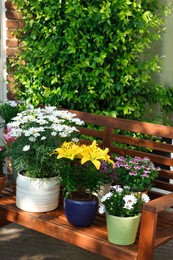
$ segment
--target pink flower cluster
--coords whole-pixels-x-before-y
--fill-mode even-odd
[[[15,142],[15,138],[12,136],[11,135],[12,128],[10,127],[6,127],[8,128],[4,129],[3,137],[5,142],[6,142],[9,147],[14,140]]]
[[[136,157],[126,156],[116,156],[115,161],[114,167],[116,175],[116,178],[117,184],[121,184],[123,187],[126,186],[130,187],[131,190],[147,190],[151,188],[152,187],[152,183],[158,176],[158,171],[160,171],[160,168],[155,166],[153,162],[147,157],[142,158],[137,156]]]
[[[128,157],[126,158],[122,156],[117,156],[116,158],[117,162],[116,160],[114,167],[116,168],[120,168],[121,167],[129,171],[129,175],[134,176],[136,176],[138,171],[139,171],[143,174],[140,175],[144,177],[148,176],[152,170],[160,170],[160,167],[156,168],[153,163],[152,163],[148,157],[146,157],[142,158],[137,156],[133,158],[129,159]]]

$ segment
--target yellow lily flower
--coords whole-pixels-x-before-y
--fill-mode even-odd
[[[100,148],[96,142],[97,141],[93,141],[91,145],[84,145],[86,144],[81,145],[77,145],[73,142],[64,142],[60,148],[55,149],[53,153],[51,154],[58,154],[57,159],[64,158],[71,159],[69,160],[77,159],[81,159],[81,164],[83,164],[88,161],[90,161],[93,163],[97,170],[99,170],[101,163],[102,160],[109,163],[113,165],[113,162],[108,154],[109,150],[108,148],[104,149],[104,150]]]
[[[59,148],[55,149],[53,153],[51,154],[58,154],[57,159],[64,158],[66,158],[72,160],[75,158],[80,151],[81,149],[79,146],[72,142],[64,142],[61,147],[62,148]]]
[[[112,168],[114,164],[114,161],[109,158],[111,157],[107,154],[106,156],[106,160],[105,161],[110,164],[112,164]]]
[[[108,148],[102,149],[99,146],[94,140],[90,145],[71,142],[65,142],[58,148],[54,150],[52,154],[58,154],[57,159],[66,158],[70,160],[64,160],[64,166],[62,163],[60,171],[60,175],[62,179],[62,182],[66,189],[68,194],[72,194],[75,191],[87,191],[92,194],[98,190],[100,186],[113,180],[113,170],[111,172],[111,164],[113,168],[114,162],[110,158],[108,154],[109,150]]]
[[[103,150],[100,148],[98,146],[96,142],[97,141],[93,141],[93,143],[89,146],[85,146],[81,152],[82,157],[81,162],[81,164],[83,164],[88,161],[90,161],[95,165],[96,169],[99,169],[101,164],[100,160],[101,160],[107,161],[107,154],[109,150],[107,148]]]

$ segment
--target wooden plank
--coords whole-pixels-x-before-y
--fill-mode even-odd
[[[173,184],[168,183],[163,181],[156,180],[152,183],[154,183],[154,187],[158,187],[157,188],[172,192],[173,192]]]
[[[80,131],[80,134],[93,137],[102,139],[103,137],[103,131],[99,131],[99,130],[92,129],[80,127],[76,128]]]
[[[172,166],[173,164],[173,158],[170,158],[154,154],[140,151],[128,149],[126,148],[120,148],[112,146],[110,148],[111,153],[113,153],[123,155],[129,155],[133,157],[135,156],[144,157],[148,157],[150,158],[152,162],[165,165],[170,166]]]
[[[143,210],[150,212],[157,213],[161,211],[163,211],[173,206],[173,193],[169,193],[171,194],[164,195],[147,203],[146,202],[143,206]]]
[[[173,238],[173,226],[169,226],[169,228],[157,232],[156,237],[154,244],[154,248],[156,248],[161,245],[165,243],[171,239]]]
[[[159,219],[167,219],[165,220],[169,222],[169,223],[173,221],[173,208],[169,208],[164,211],[159,212]],[[173,223],[171,224],[172,226],[173,224]]]
[[[155,136],[168,138],[173,139],[173,129],[172,127],[156,124],[132,120],[117,118],[115,118],[107,116],[103,116],[84,112],[72,110],[68,110],[76,114],[77,118],[78,117],[85,121],[84,122],[93,124],[117,129],[128,130],[133,132],[146,134]]]
[[[161,143],[149,140],[142,139],[134,137],[122,135],[115,135],[115,133],[112,137],[112,140],[115,141],[125,144],[133,145],[138,147],[149,148],[153,150],[157,150],[171,153],[172,151],[173,153],[173,148],[172,144]]]
[[[162,169],[159,173],[160,178],[161,177],[164,177],[169,179],[173,179],[173,171]]]
[[[110,147],[112,142],[112,136],[114,129],[112,128],[106,128],[104,129],[103,140],[103,148]]]
[[[137,259],[137,252],[132,251],[127,248],[129,247],[124,247],[115,245],[111,243],[106,239],[101,239],[99,235],[96,237],[96,232],[93,234],[95,235],[86,233],[84,229],[76,228],[68,224],[68,227],[64,225],[60,224],[56,224],[49,221],[32,216],[23,211],[17,211],[11,208],[10,209],[2,205],[0,207],[1,216],[2,214],[7,220],[24,226],[45,234],[62,240],[90,251],[107,257],[110,259],[124,259],[130,260]],[[91,229],[89,227],[87,230]]]

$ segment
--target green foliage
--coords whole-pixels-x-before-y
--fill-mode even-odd
[[[21,52],[18,58],[11,61],[15,71],[16,86],[20,97],[28,102],[35,105],[42,104],[49,104],[77,110],[99,113],[108,113],[122,117],[140,118],[143,112],[144,103],[153,103],[153,95],[157,102],[164,104],[164,99],[157,100],[155,93],[156,84],[152,80],[152,73],[159,71],[159,57],[149,55],[149,59],[143,59],[144,53],[149,50],[152,43],[160,39],[161,32],[164,24],[163,13],[158,10],[158,0],[147,1],[145,0],[120,0],[93,0],[89,1],[83,0],[73,0],[69,1],[61,0],[37,0],[14,0],[13,2],[19,6],[22,13],[25,24],[24,28],[20,30],[17,35],[20,40],[21,48]]]
[[[56,159],[52,157],[50,157],[50,153],[51,153],[55,146],[55,140],[52,139],[52,143],[50,138],[49,143],[48,145],[45,141],[43,141],[33,143],[31,148],[27,153],[23,151],[23,147],[26,140],[22,137],[21,137],[19,142],[13,142],[10,148],[10,152],[12,155],[13,160],[13,164],[17,170],[22,170],[26,168],[27,170],[27,175],[32,178],[47,178],[54,177],[59,175],[59,166],[61,163],[56,161]]]
[[[4,122],[0,124],[0,127],[6,127],[9,122],[11,122],[11,119],[17,115],[17,113],[18,113],[26,109],[27,107],[28,106],[23,103],[18,103],[15,101],[8,101],[0,105],[0,115],[4,121]]]
[[[111,181],[111,178],[109,178],[108,173],[104,173],[98,170],[96,170],[95,166],[90,163],[86,164],[83,166],[76,164],[75,164],[71,166],[70,167],[69,160],[65,159],[63,163],[60,159],[61,163],[59,166],[61,179],[61,183],[64,188],[64,192],[66,197],[69,198],[73,198],[73,197],[76,193],[80,193],[81,194],[86,193],[86,190],[90,198],[92,196],[93,192],[97,193],[100,190],[101,186]]]

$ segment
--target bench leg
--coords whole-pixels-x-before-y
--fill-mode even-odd
[[[157,214],[156,214],[146,211],[143,210],[142,212],[140,228],[140,235],[138,249],[138,260],[152,260],[153,258],[154,246],[154,242],[156,230],[157,220]]]

